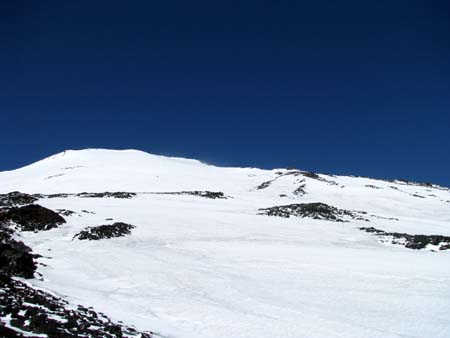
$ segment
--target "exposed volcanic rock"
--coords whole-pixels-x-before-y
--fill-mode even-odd
[[[366,221],[368,220],[360,216],[364,212],[358,212],[341,209],[322,203],[303,203],[299,204],[294,204],[270,207],[271,208],[263,208],[259,209],[261,215],[277,216],[287,218],[291,216],[298,217],[309,218],[339,222],[347,222],[347,218]]]
[[[113,192],[93,193],[84,192],[76,195],[79,197],[94,198],[113,198],[128,199],[133,197],[136,196],[136,193],[128,192]]]
[[[34,271],[36,270],[36,265],[33,259],[34,257],[31,253],[31,249],[23,243],[13,239],[11,239],[6,241],[0,242],[0,271],[6,273],[20,277],[27,278],[33,278]]]
[[[39,334],[51,338],[100,337],[104,338],[121,337],[149,338],[153,336],[151,332],[139,332],[132,327],[126,326],[120,323],[115,323],[103,314],[81,306],[73,308],[64,300],[43,291],[34,289],[26,283],[12,279],[9,275],[0,273],[0,286],[2,294],[0,298],[0,315],[3,319],[0,323],[0,337],[32,337]]]
[[[31,204],[38,200],[36,196],[23,193],[22,193],[15,191],[16,192],[11,192],[7,194],[0,194],[0,207],[8,207],[24,205]]]
[[[48,230],[56,227],[61,224],[65,223],[64,218],[51,210],[38,205],[31,204],[21,207],[16,207],[10,208],[6,211],[0,213],[0,224],[13,222],[13,223],[17,224],[22,231],[33,231]]]
[[[7,273],[7,274],[25,278],[32,278],[36,267],[34,260],[33,261],[34,256],[31,249],[23,243],[12,238],[13,230],[4,225],[0,224],[0,273]]]
[[[89,227],[75,235],[74,238],[78,238],[80,240],[94,240],[107,239],[117,237],[122,237],[131,234],[131,229],[135,228],[135,226],[121,222],[117,222],[110,225],[102,225],[93,227]]]
[[[360,227],[359,229],[379,236],[382,242],[386,242],[394,244],[402,245],[410,249],[418,249],[416,250],[425,249],[429,245],[436,246],[440,250],[450,250],[450,236],[434,235],[414,235],[403,233],[392,232],[388,232],[371,227]]]

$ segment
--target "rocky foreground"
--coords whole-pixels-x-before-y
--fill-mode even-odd
[[[2,206],[0,210],[0,337],[39,337],[60,338],[83,337],[132,337],[149,338],[153,336],[151,332],[139,332],[132,327],[119,322],[113,322],[105,314],[97,312],[93,309],[71,304],[62,298],[44,291],[35,288],[24,280],[34,278],[36,274],[37,260],[40,255],[33,254],[32,250],[22,242],[16,239],[21,231],[45,231],[59,226],[65,223],[65,219],[57,213],[34,203],[38,199],[29,195],[15,192],[10,194],[0,196],[0,202]],[[117,223],[98,229],[90,229],[80,234],[79,239],[92,239],[109,238],[124,235],[129,232],[132,227],[123,223]]]

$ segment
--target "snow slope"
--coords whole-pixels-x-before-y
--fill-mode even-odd
[[[411,250],[402,246],[380,243],[376,236],[357,229],[369,226],[393,232],[450,235],[450,191],[444,188],[362,178],[324,175],[316,176],[286,169],[265,170],[250,168],[219,168],[194,160],[157,156],[134,150],[121,151],[91,149],[79,151],[67,151],[19,169],[0,173],[0,193],[15,191],[44,194],[117,191],[140,192],[132,199],[66,197],[41,199],[37,203],[53,210],[65,208],[76,212],[59,228],[37,233],[22,233],[22,240],[44,258],[38,270],[44,277],[44,281],[32,280],[32,284],[64,296],[73,303],[93,306],[113,318],[171,338],[209,337],[213,338],[298,337],[312,338],[331,337],[359,338],[364,337],[450,337],[450,251]],[[258,215],[258,209],[281,204],[322,202],[339,208],[366,212],[370,222],[358,220],[342,223],[304,218],[283,218]],[[136,226],[131,235],[120,238],[96,241],[72,240],[75,234],[88,226],[107,224],[113,221],[122,221]],[[194,190],[222,191],[229,199],[210,199],[188,195],[158,194]]]

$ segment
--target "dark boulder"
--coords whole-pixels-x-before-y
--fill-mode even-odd
[[[22,231],[33,231],[48,230],[56,227],[61,224],[66,223],[65,219],[53,211],[38,205],[31,204],[26,206],[9,208],[7,211],[0,214],[0,224],[10,222],[16,223]]]
[[[31,252],[31,249],[22,242],[10,238],[8,239],[4,239],[0,244],[0,271],[7,274],[25,278],[33,278],[34,271],[36,270],[36,265],[33,259],[33,256]]]

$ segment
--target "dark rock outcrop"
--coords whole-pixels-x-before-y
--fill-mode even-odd
[[[34,261],[35,255],[32,254],[32,250],[22,242],[18,241],[13,238],[14,231],[4,224],[0,224],[0,273],[3,273],[24,278],[33,278],[34,271],[36,270],[36,265]]]
[[[131,234],[131,229],[135,228],[135,226],[121,222],[117,222],[110,225],[102,225],[93,227],[89,227],[75,235],[74,238],[78,238],[80,240],[96,240],[113,238],[118,237],[122,237]]]
[[[9,239],[0,243],[0,272],[20,277],[27,278],[33,278],[34,272],[36,269],[36,265],[34,261],[34,257],[31,252],[31,249],[22,242],[13,239]]]
[[[0,194],[0,207],[6,207],[19,206],[24,205],[31,204],[38,200],[36,196],[18,192],[19,191],[14,191],[16,192],[11,192],[7,194]]]
[[[0,214],[0,224],[5,223],[9,223],[11,222],[17,224],[21,231],[35,231],[48,230],[56,227],[61,224],[66,223],[63,217],[51,210],[38,205],[31,204],[21,207],[13,207],[1,213]]]
[[[419,250],[424,249],[429,245],[437,246],[439,250],[450,250],[450,236],[434,235],[413,235],[405,233],[389,232],[384,231],[373,227],[360,227],[359,229],[376,235],[384,242],[388,242],[392,244],[396,244],[405,246],[406,248]]]
[[[277,216],[287,218],[291,216],[324,220],[339,222],[346,222],[348,218],[359,220],[369,221],[361,216],[362,212],[351,211],[330,206],[324,203],[302,203],[300,204],[294,204],[270,207],[271,208],[263,208],[259,209],[260,215]]]

